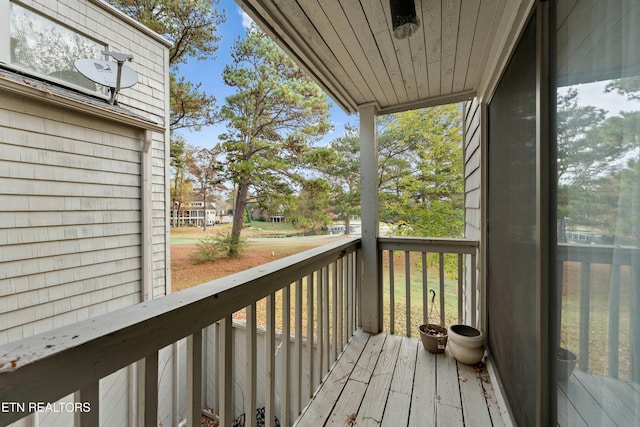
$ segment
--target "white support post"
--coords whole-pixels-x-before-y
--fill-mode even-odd
[[[377,241],[378,235],[378,162],[376,114],[376,105],[371,103],[361,106],[360,109],[361,195],[362,260],[363,264],[361,288],[360,293],[362,310],[360,317],[363,331],[371,333],[379,333],[382,329],[382,291],[379,278]]]

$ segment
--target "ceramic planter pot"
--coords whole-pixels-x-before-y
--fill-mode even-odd
[[[484,340],[483,333],[477,329],[467,325],[458,324],[450,326],[448,336],[449,336],[448,349],[450,354],[457,360],[462,363],[469,365],[474,365],[480,362],[484,354]]]
[[[444,352],[447,342],[447,329],[441,326],[434,324],[424,324],[419,327],[419,329],[421,340],[424,348],[431,353],[440,353]]]
[[[566,382],[572,374],[578,362],[578,358],[576,354],[565,348],[558,348],[556,365],[557,381],[562,382]]]

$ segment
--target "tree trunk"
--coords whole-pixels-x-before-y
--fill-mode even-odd
[[[228,255],[231,257],[238,255],[238,245],[240,241],[240,237],[244,218],[249,186],[249,179],[243,178],[240,183],[239,183],[234,207],[232,228],[231,235],[232,243],[230,246]]]
[[[350,216],[348,213],[345,217],[345,228],[344,233],[345,235],[349,235],[350,233]]]

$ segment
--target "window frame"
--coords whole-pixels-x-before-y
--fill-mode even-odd
[[[43,74],[29,68],[11,62],[11,5],[14,4],[32,13],[45,20],[72,32],[102,47],[104,52],[109,50],[109,44],[105,41],[99,40],[60,21],[17,0],[0,0],[0,28],[6,28],[0,32],[0,64],[8,69],[27,75],[92,96],[107,100],[109,99],[108,88],[107,88],[96,83],[96,90],[92,90],[72,82],[49,75]],[[108,60],[108,58],[104,55],[99,59]]]

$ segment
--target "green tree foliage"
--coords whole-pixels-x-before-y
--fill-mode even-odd
[[[463,232],[463,199],[464,195],[461,114],[459,104],[405,112],[378,118],[378,132],[380,211],[380,220],[393,224],[397,234],[438,237],[460,237]],[[345,136],[336,139],[325,147],[315,149],[310,155],[310,164],[320,172],[331,188],[331,205],[333,214],[348,224],[349,216],[360,212],[360,144],[358,130],[347,126]]]
[[[197,128],[213,123],[215,98],[201,91],[201,86],[177,77],[179,64],[186,63],[189,58],[202,59],[212,58],[218,48],[219,38],[216,34],[219,25],[225,21],[224,11],[218,9],[219,0],[109,0],[107,2],[171,41],[173,45],[170,49],[169,60],[171,68],[170,95],[170,126],[172,130],[183,128]]]
[[[640,100],[640,76],[631,76],[627,77],[613,80],[606,85],[605,92],[610,92],[614,91],[621,95],[627,96],[628,100]]]
[[[227,177],[236,187],[236,192],[232,230],[232,238],[239,238],[242,229],[243,213],[250,195],[260,202],[276,195],[291,193],[291,183],[300,178],[294,171],[309,143],[329,130],[327,97],[317,85],[310,81],[288,56],[267,36],[254,25],[246,34],[246,38],[236,40],[231,51],[232,63],[225,67],[223,75],[224,83],[235,89],[235,93],[227,97],[220,116],[227,121],[227,133],[220,136],[225,163]]]
[[[217,157],[220,151],[216,148],[206,149],[205,147],[194,151],[193,155],[189,157],[187,165],[192,176],[196,187],[196,192],[203,203],[205,213],[205,217],[203,221],[203,229],[206,230],[206,211],[210,197],[215,190],[221,188],[221,169]]]
[[[634,169],[629,165],[625,172],[623,166],[631,152],[639,146],[640,124],[640,112],[623,112],[617,115],[608,116],[605,110],[589,106],[578,106],[578,90],[572,87],[567,93],[558,97],[558,215],[563,221],[563,228],[598,231],[607,235],[604,239],[608,241],[612,239],[614,234],[631,232],[630,223],[625,226],[623,220],[616,219],[618,214],[615,207],[624,203],[610,199],[620,196],[622,177],[629,176]],[[607,86],[606,92],[622,87],[627,89],[616,89],[623,92],[630,89],[629,83],[623,79],[614,81]],[[616,232],[610,227],[616,226]],[[632,92],[625,92],[630,97]]]
[[[331,223],[331,201],[332,201],[330,184],[324,179],[317,178],[306,180],[302,183],[302,187],[297,197],[292,198],[286,213],[287,220],[296,226],[306,229],[316,230]]]
[[[310,153],[309,163],[325,177],[327,188],[326,196],[330,197],[330,207],[335,218],[345,223],[345,235],[350,232],[350,216],[359,214],[360,210],[360,143],[358,131],[352,127],[347,126],[344,136],[334,140],[325,147],[320,147]],[[317,192],[316,199],[320,198],[323,193]]]
[[[233,239],[229,233],[213,236],[209,236],[200,240],[195,251],[191,255],[191,261],[196,264],[214,261],[221,258],[228,257],[240,257],[246,246],[246,239]]]
[[[464,194],[462,139],[460,106],[454,104],[405,112],[397,115],[389,122],[380,140],[381,150],[385,155],[379,162],[381,166],[380,177],[381,219],[396,225],[398,233],[435,237],[458,237],[463,235],[464,217],[463,207]]]
[[[174,213],[171,219],[171,225],[175,227],[179,226],[179,218],[186,203],[190,201],[191,194],[193,190],[192,183],[188,178],[187,161],[192,155],[185,145],[185,141],[183,137],[179,135],[172,135],[170,147],[170,164],[171,182],[170,195],[172,207]]]

